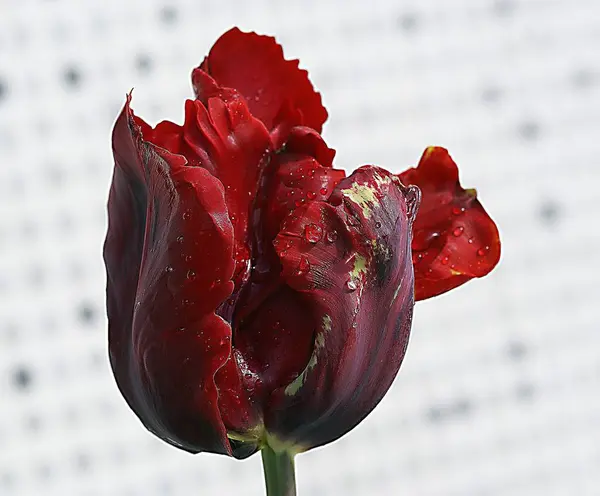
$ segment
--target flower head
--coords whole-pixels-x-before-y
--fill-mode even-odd
[[[377,405],[393,381],[404,356],[409,337],[414,299],[432,297],[488,272],[498,262],[499,250],[498,231],[471,191],[460,188],[457,168],[443,148],[428,148],[418,166],[398,176],[374,166],[362,166],[349,176],[333,167],[334,153],[319,135],[327,114],[305,71],[298,69],[298,61],[287,61],[275,39],[233,29],[222,36],[192,76],[196,99],[186,101],[183,126],[164,121],[153,128],[132,113],[129,96],[113,130],[114,173],[109,202],[109,227],[105,245],[110,353],[113,372],[126,400],[148,429],[169,443],[192,452],[205,451],[247,457],[267,442],[297,452],[331,442],[353,428]]]

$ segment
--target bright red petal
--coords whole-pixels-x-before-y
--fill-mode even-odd
[[[298,127],[292,130],[284,150],[273,157],[272,174],[266,187],[266,208],[265,217],[267,236],[271,241],[276,236],[284,219],[297,208],[312,201],[327,200],[336,186],[345,176],[344,170],[332,169],[332,163],[335,152],[326,146],[320,135],[308,128]]]
[[[170,122],[161,122],[154,130],[147,126],[143,129],[145,139],[172,152],[185,156],[189,166],[205,168],[224,185],[226,202],[230,218],[233,224],[236,243],[234,254],[236,265],[234,280],[238,289],[249,275],[251,229],[249,215],[252,203],[255,201],[263,172],[270,157],[271,145],[269,134],[263,124],[251,115],[243,99],[231,90],[216,97],[209,98],[206,107],[201,101],[187,100],[185,106],[185,121],[183,127]]]
[[[430,147],[425,151],[417,167],[409,169],[400,175],[401,182],[418,186],[422,192],[422,201],[413,226],[413,237],[412,246],[415,275],[415,290],[416,300],[421,300],[441,294],[462,284],[475,277],[481,277],[489,273],[500,260],[500,242],[497,227],[477,199],[475,190],[463,189],[459,183],[458,168],[445,149],[438,147]]]
[[[218,407],[235,395],[238,409],[247,412],[243,418],[236,418],[236,428],[248,428],[255,423],[247,396],[241,395],[241,377],[230,375],[217,385],[214,376],[232,359],[231,326],[215,313],[218,307],[232,292],[234,230],[229,217],[223,184],[204,168],[188,166],[184,157],[172,154],[143,140],[141,130],[133,116],[128,100],[116,123],[113,134],[115,168],[109,203],[109,227],[104,252],[108,275],[107,296],[111,364],[118,384],[128,403],[148,428],[166,441],[190,451],[208,451],[231,454],[232,450],[226,434],[228,415]]]
[[[245,33],[234,27],[218,39],[199,68],[195,69],[192,75],[193,84],[198,98],[203,101],[206,91],[212,92],[215,88],[207,88],[207,79],[203,77],[202,72],[208,73],[220,87],[234,88],[244,96],[253,115],[261,120],[269,130],[277,133],[277,128],[282,125],[288,129],[296,125],[304,125],[320,132],[327,117],[327,113],[321,102],[321,97],[314,89],[308,78],[308,73],[304,70],[299,69],[297,60],[285,60],[281,46],[271,37],[259,35],[253,32]]]

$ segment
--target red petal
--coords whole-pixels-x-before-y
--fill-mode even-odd
[[[466,190],[461,187],[458,176],[458,168],[445,149],[438,147],[430,147],[424,153],[417,168],[411,168],[400,175],[402,183],[417,185],[422,190],[422,201],[413,226],[413,238],[412,245],[415,276],[415,290],[416,300],[421,300],[441,294],[462,284],[475,277],[481,277],[489,273],[499,261],[500,253],[500,242],[497,227],[477,199],[475,190]]]
[[[107,291],[111,364],[119,387],[131,407],[151,431],[172,444],[191,451],[207,451],[232,454],[219,408],[222,398],[240,391],[241,377],[228,377],[225,383],[215,384],[215,375],[231,357],[231,327],[214,311],[232,291],[234,234],[227,207],[223,184],[203,168],[186,166],[186,160],[144,141],[129,106],[129,99],[116,123],[113,134],[115,168],[109,201],[109,227],[104,250],[108,279]],[[240,397],[241,408],[247,412],[245,420],[248,425],[254,422],[247,397]]]
[[[273,168],[266,194],[267,202],[265,218],[268,239],[272,240],[279,231],[282,221],[297,208],[312,201],[327,200],[336,186],[345,176],[344,171],[331,168],[335,151],[327,147],[321,137],[314,131],[308,128],[298,127],[292,130],[283,152],[273,157]]]
[[[413,298],[413,274],[410,253],[410,220],[418,202],[418,190],[403,187],[394,176],[378,168],[364,167],[339,183],[328,202],[315,201],[302,206],[286,219],[275,244],[282,265],[285,280],[307,307],[303,321],[307,326],[305,333],[314,332],[313,353],[304,371],[289,385],[272,393],[265,412],[265,425],[268,431],[298,445],[300,449],[307,449],[333,441],[358,424],[382,398],[398,371],[406,349],[412,316]]]
[[[271,145],[269,135],[263,124],[251,115],[244,101],[235,92],[229,91],[208,99],[207,107],[200,101],[187,100],[185,106],[185,121],[183,127],[170,122],[162,122],[154,130],[150,128],[144,129],[144,139],[175,153],[184,155],[190,166],[205,168],[223,183],[229,216],[233,224],[236,243],[234,255],[236,261],[235,280],[237,289],[249,275],[250,246],[249,213],[257,195],[260,179],[271,152]]]
[[[236,89],[244,96],[253,115],[261,120],[269,130],[277,132],[277,127],[282,125],[288,129],[296,125],[308,126],[320,132],[327,117],[327,113],[321,102],[321,97],[314,89],[308,78],[308,73],[304,70],[299,69],[297,60],[285,60],[281,46],[277,44],[274,38],[253,33],[245,33],[234,27],[218,39],[199,68],[195,69],[192,75],[193,84],[198,98],[202,100],[207,89],[207,81],[201,73],[206,72],[215,79],[219,86]],[[208,84],[210,92],[215,90]]]

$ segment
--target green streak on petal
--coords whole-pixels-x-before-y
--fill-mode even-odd
[[[321,329],[317,331],[313,352],[307,365],[301,374],[292,382],[288,385],[284,391],[286,395],[291,396],[297,393],[304,384],[308,373],[317,365],[318,358],[318,354],[325,345],[325,335],[330,332],[332,328],[332,318],[328,315],[324,315]]]

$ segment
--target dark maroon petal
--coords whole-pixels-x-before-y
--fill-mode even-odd
[[[321,97],[314,89],[308,78],[308,73],[298,68],[298,60],[285,60],[281,46],[271,37],[259,35],[253,32],[245,33],[234,27],[218,39],[200,66],[192,73],[192,80],[198,99],[203,100],[206,94],[212,94],[215,90],[214,85],[201,74],[208,73],[220,87],[234,88],[244,96],[253,115],[261,120],[271,132],[279,136],[275,141],[282,144],[286,131],[277,130],[282,126],[287,130],[296,125],[304,125],[320,132],[327,117],[327,113],[321,102]]]
[[[417,185],[422,190],[422,202],[413,227],[413,237],[412,246],[415,276],[416,301],[435,296],[450,290],[476,277],[483,277],[495,267],[500,257],[500,243],[498,229],[477,199],[476,191],[472,189],[465,190],[460,185],[457,166],[444,148],[430,147],[424,153],[417,168],[411,168],[400,175],[402,183]]]
[[[354,427],[376,406],[388,389],[400,366],[406,349],[411,324],[414,292],[412,263],[410,255],[411,221],[418,204],[418,188],[404,188],[396,177],[381,169],[369,166],[361,168],[339,183],[328,201],[313,201],[298,208],[285,221],[275,243],[283,269],[284,278],[307,310],[303,322],[316,326],[304,331],[314,333],[313,352],[305,370],[293,381],[271,394],[265,414],[265,424],[268,432],[301,450],[325,444],[336,439]]]
[[[108,281],[107,296],[111,364],[118,384],[127,401],[149,430],[170,443],[190,451],[206,451],[231,454],[231,448],[219,404],[232,395],[238,396],[239,409],[248,413],[236,420],[238,429],[251,428],[255,421],[247,398],[240,394],[241,376],[228,376],[216,387],[215,376],[232,357],[230,325],[214,313],[216,309],[232,292],[234,229],[229,217],[223,184],[204,168],[188,166],[184,157],[176,155],[143,140],[140,129],[129,106],[130,97],[115,125],[113,136],[115,167],[109,202],[109,228],[104,250]]]

